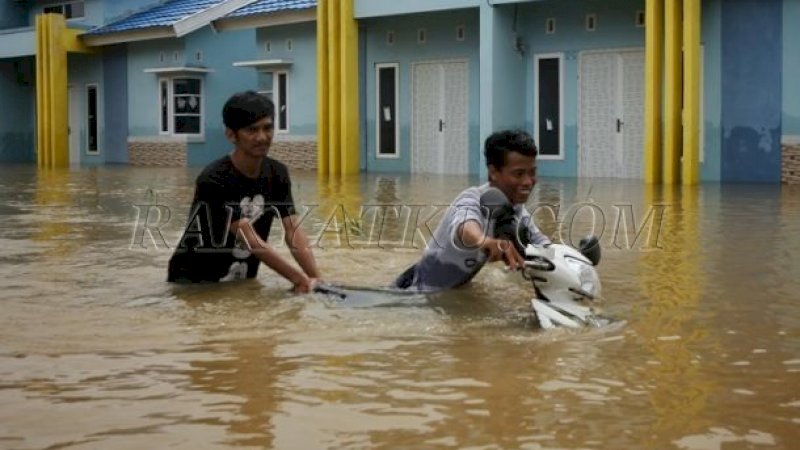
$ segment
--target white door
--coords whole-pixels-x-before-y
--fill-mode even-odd
[[[69,86],[68,92],[69,98],[69,114],[68,123],[69,145],[69,159],[70,165],[80,165],[80,108],[81,102],[80,89],[76,86]]]
[[[644,136],[644,52],[640,50],[625,51],[593,52],[582,54],[580,58],[580,143],[578,163],[579,177],[641,178]]]
[[[467,62],[427,62],[412,64],[412,100],[413,104],[412,125],[412,152],[411,163],[412,173],[464,174],[468,172],[467,151],[468,140],[467,129],[468,105],[467,80]]]

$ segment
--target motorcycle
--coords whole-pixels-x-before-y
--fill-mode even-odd
[[[603,326],[611,321],[596,312],[595,304],[600,300],[601,285],[595,266],[600,262],[601,252],[599,240],[593,236],[581,239],[578,249],[562,244],[537,245],[530,243],[526,227],[518,223],[512,206],[503,192],[495,188],[491,188],[479,199],[487,219],[494,224],[493,236],[509,240],[525,260],[521,275],[532,283],[535,295],[530,301],[535,318],[542,329],[550,329],[558,327],[575,328]],[[394,288],[374,288],[354,287],[319,284],[314,291],[332,296],[344,304],[354,307],[403,304],[405,299],[425,293]],[[385,297],[379,302],[375,297]]]
[[[531,243],[528,227],[519,222],[512,206],[505,195],[499,189],[490,188],[481,197],[481,206],[490,222],[494,222],[494,236],[510,241],[525,260],[522,272],[524,278],[531,281],[536,295],[531,300],[532,309],[540,327],[546,329],[560,327],[575,328],[605,325],[611,321],[595,313],[595,304],[600,299],[601,285],[595,266],[600,263],[601,249],[598,237],[590,236],[581,240],[578,248],[563,244],[536,245]]]
[[[596,313],[596,304],[601,298],[601,284],[595,267],[600,261],[600,246],[597,237],[589,237],[580,241],[579,249],[563,244],[535,245],[529,244],[525,247],[524,254],[525,261],[522,276],[534,286],[535,295],[530,302],[539,325],[543,329],[562,327],[570,328],[597,327],[608,324],[610,320]]]

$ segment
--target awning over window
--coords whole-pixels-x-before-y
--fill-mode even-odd
[[[238,67],[251,67],[257,70],[268,70],[282,68],[288,68],[293,64],[293,60],[281,59],[266,59],[264,60],[238,61],[233,63],[233,66]]]
[[[144,73],[165,74],[203,74],[213,72],[213,70],[205,67],[191,66],[179,66],[177,67],[168,67],[150,68],[144,69]]]

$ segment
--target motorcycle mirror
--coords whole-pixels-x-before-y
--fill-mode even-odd
[[[499,189],[491,186],[480,198],[480,204],[483,213],[487,218],[494,219],[503,219],[507,217],[513,218],[514,214],[511,203],[503,192]]]
[[[517,221],[513,206],[504,193],[499,188],[491,187],[480,197],[480,203],[483,213],[490,221],[494,221],[494,230],[493,237],[511,241],[520,255],[524,255],[524,250],[530,239],[527,233],[527,227],[519,227]]]
[[[579,241],[579,250],[581,253],[583,255],[592,262],[595,266],[599,264],[601,257],[601,248],[599,240],[596,236],[587,236]]]

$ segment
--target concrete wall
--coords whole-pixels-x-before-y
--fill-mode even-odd
[[[469,110],[468,117],[469,167],[471,173],[477,173],[479,162],[479,37],[479,27],[478,8],[457,10],[442,13],[431,13],[365,20],[360,22],[365,42],[365,54],[362,61],[366,77],[365,94],[362,103],[366,114],[361,126],[366,138],[366,152],[361,155],[366,158],[366,169],[372,172],[409,172],[411,165],[410,151],[411,137],[411,64],[415,62],[459,59],[468,61]],[[375,105],[376,97],[375,65],[379,63],[399,63],[399,90],[398,105],[400,158],[395,159],[376,159]],[[426,44],[417,44],[417,30],[421,28],[427,29]],[[460,25],[465,25],[465,41],[456,41],[456,27]],[[395,41],[392,45],[386,44],[387,31],[394,31]]]
[[[783,2],[779,0],[741,0],[722,3],[722,57],[721,61],[722,100],[721,105],[722,139],[722,151],[721,180],[731,182],[756,182],[779,183],[781,174],[781,148],[782,56],[783,22],[782,18]]]
[[[34,111],[35,100],[34,96],[35,78],[34,59],[30,58],[24,58],[6,59],[0,60],[0,91],[3,99],[0,103],[0,163],[35,162]]]

